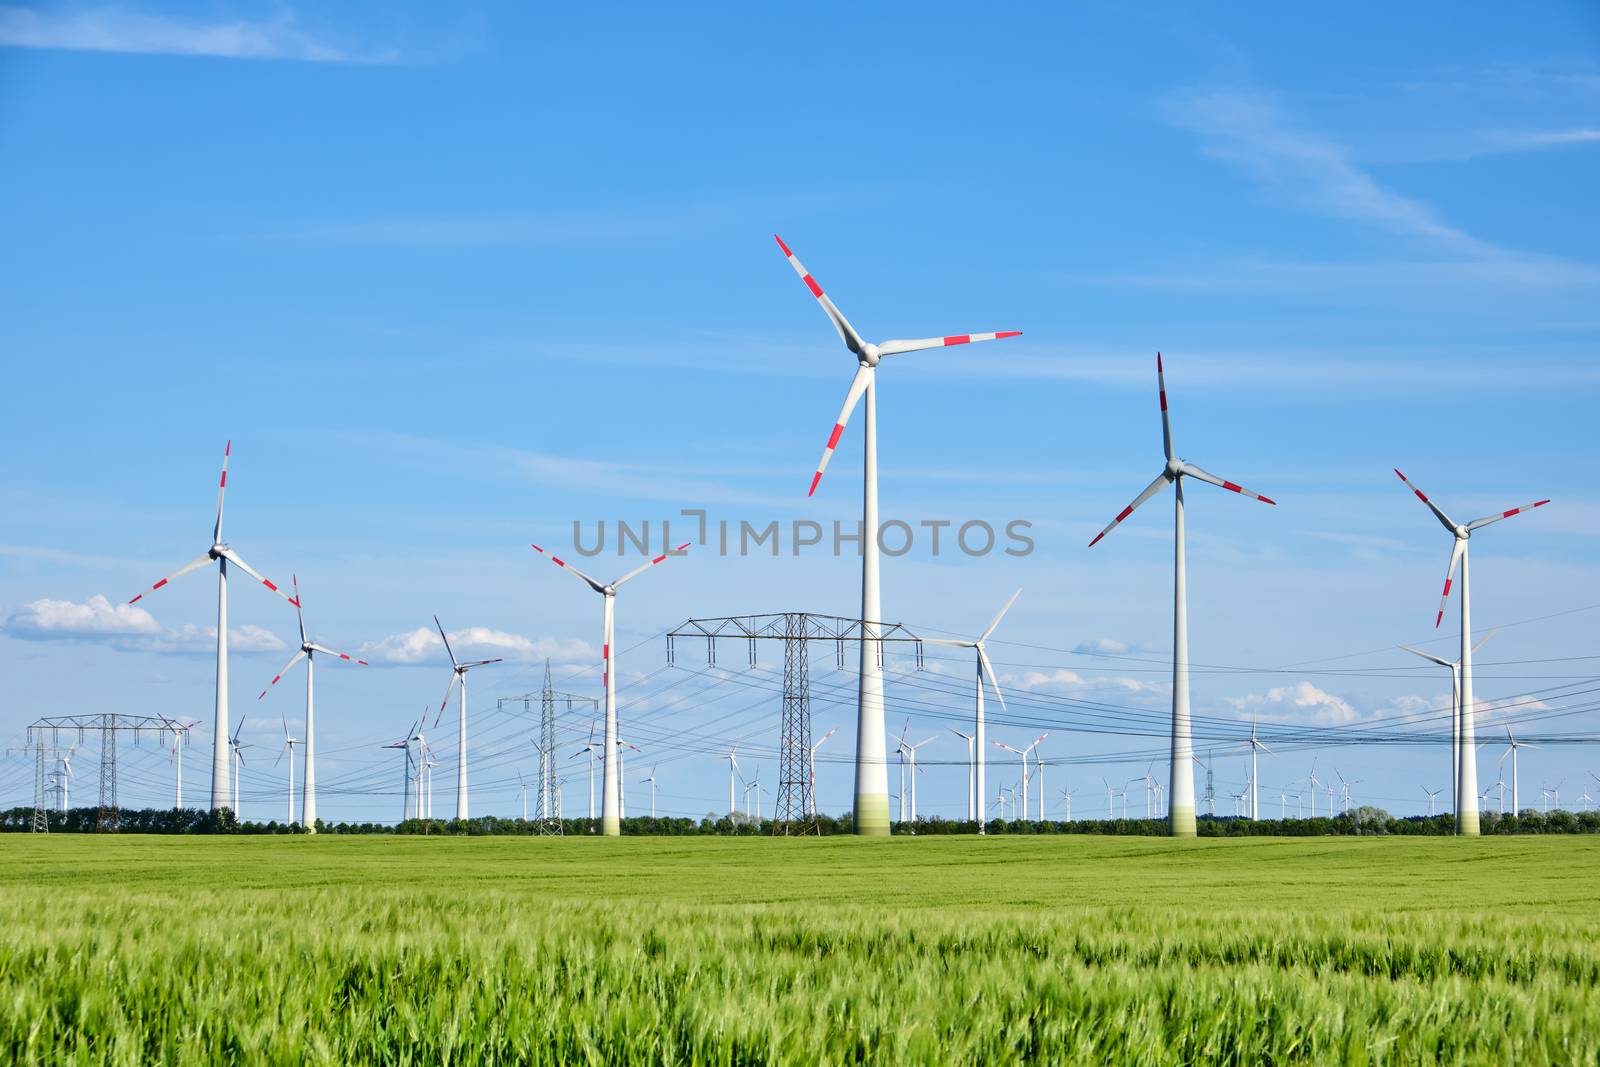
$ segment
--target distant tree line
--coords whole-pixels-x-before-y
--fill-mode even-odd
[[[1198,817],[1197,830],[1199,837],[1449,835],[1455,831],[1454,815],[1395,817],[1377,807],[1365,806],[1330,817],[1250,820],[1242,817]],[[139,834],[209,834],[262,835],[304,833],[299,823],[238,821],[230,810],[174,809],[120,809],[120,832]],[[535,836],[543,832],[538,821],[485,816],[466,820],[414,819],[395,824],[370,822],[355,823],[316,821],[319,834],[450,836]],[[1132,818],[1100,820],[991,820],[983,828],[992,835],[1055,835],[1166,836],[1168,823],[1163,819]],[[776,824],[737,813],[731,816],[628,818],[621,821],[624,836],[761,836],[773,833]],[[1600,833],[1600,811],[1573,812],[1526,809],[1518,815],[1483,812],[1479,818],[1483,835]],[[47,812],[50,833],[96,833],[100,811],[93,807]],[[895,826],[896,834],[935,835],[976,834],[976,822],[932,818]],[[33,807],[16,807],[0,812],[0,832],[30,832],[33,824]],[[818,815],[815,831],[824,836],[852,834],[851,815]],[[562,819],[561,833],[571,836],[593,835],[598,832],[598,820]]]

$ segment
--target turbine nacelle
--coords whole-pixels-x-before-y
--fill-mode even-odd
[[[229,551],[229,545],[220,541],[214,543],[208,551],[208,558],[215,560],[223,557]]]
[[[863,367],[876,367],[880,361],[881,357],[879,348],[876,344],[864,341],[860,355],[860,362]]]
[[[1176,480],[1176,478],[1186,473],[1184,461],[1180,457],[1174,456],[1167,459],[1165,470],[1167,476],[1169,480]]]

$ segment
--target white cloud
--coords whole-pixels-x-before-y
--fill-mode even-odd
[[[1003,683],[1007,688],[1028,691],[1056,689],[1085,685],[1084,680],[1077,672],[1066,669],[1056,669],[1049,671],[1031,670],[1008,676]]]
[[[592,662],[599,660],[598,652],[587,642],[576,640],[561,641],[550,638],[533,639],[519,634],[478,626],[449,632],[450,644],[458,659],[502,658],[518,662],[533,662],[548,659],[561,663]],[[375,665],[448,664],[448,657],[437,631],[423,626],[414,630],[391,635],[358,647],[357,654]]]
[[[0,622],[0,631],[14,638],[34,641],[73,640],[102,642],[125,651],[164,653],[197,653],[215,649],[216,628],[187,625],[177,629],[163,628],[147,610],[127,604],[112,605],[103,595],[94,595],[84,603],[47,599],[36,600],[11,611]],[[246,653],[284,651],[288,646],[272,632],[252,624],[229,629],[230,651]]]
[[[1306,680],[1290,686],[1275,687],[1260,694],[1249,694],[1241,698],[1229,698],[1227,702],[1240,712],[1249,714],[1254,718],[1284,722],[1329,724],[1352,723],[1361,720],[1361,714],[1347,700],[1324,691]]]
[[[292,13],[284,13],[269,21],[236,20],[213,22],[187,21],[113,5],[47,12],[19,6],[0,6],[0,46],[38,49],[197,56],[263,60],[293,60],[313,62],[382,62],[394,59],[393,53],[360,55],[330,45],[299,28]]]

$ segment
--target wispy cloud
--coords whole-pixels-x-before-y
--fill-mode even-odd
[[[1324,136],[1296,128],[1271,96],[1240,91],[1210,91],[1185,94],[1169,101],[1168,114],[1175,123],[1206,138],[1206,153],[1240,166],[1267,185],[1312,211],[1377,226],[1404,237],[1420,240],[1439,250],[1476,256],[1495,255],[1495,248],[1442,221],[1428,205],[1383,187],[1354,163],[1345,147]]]
[[[196,56],[259,60],[288,60],[331,63],[377,63],[394,61],[393,51],[359,52],[336,46],[301,28],[290,11],[269,20],[194,21],[178,19],[115,5],[47,11],[18,6],[0,6],[0,46],[37,49]]]
[[[1231,698],[1226,701],[1238,711],[1263,720],[1290,723],[1331,725],[1357,722],[1363,717],[1349,701],[1319,688],[1308,681],[1303,680],[1290,686],[1274,687],[1262,693],[1252,693],[1240,698]]]
[[[0,632],[15,638],[32,641],[74,640],[106,644],[126,652],[189,654],[211,651],[216,647],[216,628],[189,625],[176,629],[164,628],[147,610],[125,604],[114,605],[100,594],[83,603],[42,598],[17,608],[0,618]],[[272,632],[260,627],[249,625],[229,629],[229,648],[235,653],[284,651],[287,646]]]
[[[1551,148],[1600,143],[1600,128],[1578,128],[1566,130],[1507,132],[1494,135],[1490,141],[1509,150]]]

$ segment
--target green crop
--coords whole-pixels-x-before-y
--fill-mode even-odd
[[[890,839],[168,838],[9,835],[0,840],[0,1047],[10,1062],[137,1063],[1013,1063],[1600,1063],[1600,842],[1589,838],[1216,839],[1186,842],[1095,837]]]

